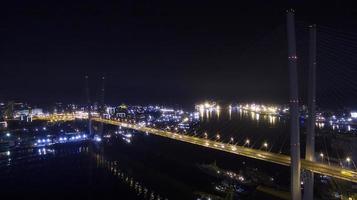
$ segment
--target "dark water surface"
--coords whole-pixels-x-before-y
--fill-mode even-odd
[[[0,178],[1,196],[5,199],[126,199],[195,199],[194,194],[200,192],[214,194],[213,183],[216,179],[204,173],[198,168],[197,164],[216,162],[221,167],[239,171],[242,165],[242,161],[231,155],[157,137],[138,134],[133,137],[131,145],[119,140],[112,140],[102,148],[86,144],[66,144],[51,146],[50,148],[28,149],[13,151],[8,155],[2,155],[1,159]],[[258,198],[275,199],[255,191],[252,191],[238,199],[253,199]]]
[[[41,156],[38,149],[27,149],[22,152],[15,152],[9,157],[13,160],[1,164],[0,178],[1,194],[1,199],[98,199],[105,197],[105,199],[120,199],[125,196],[125,199],[139,199],[135,194],[130,191],[130,187],[126,184],[120,181],[105,170],[95,165],[94,160],[89,157],[87,145],[71,145],[59,146],[49,149],[41,149]],[[92,161],[93,165],[89,165]],[[47,153],[44,155],[44,150]]]

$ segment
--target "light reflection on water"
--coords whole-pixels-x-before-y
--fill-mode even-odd
[[[163,196],[146,186],[141,182],[126,173],[124,169],[121,169],[118,160],[112,161],[107,160],[103,155],[98,153],[94,153],[87,145],[82,145],[78,147],[71,147],[66,145],[59,148],[55,147],[47,148],[31,148],[25,149],[0,152],[0,177],[10,172],[15,179],[22,178],[17,176],[27,176],[21,172],[23,170],[20,170],[19,175],[13,174],[13,170],[26,165],[26,168],[41,167],[39,168],[45,167],[50,163],[57,162],[56,160],[63,158],[69,157],[73,158],[73,156],[80,158],[81,155],[88,156],[94,160],[96,164],[96,169],[104,169],[114,176],[118,178],[122,184],[126,185],[131,191],[135,193],[137,199],[163,200],[167,200],[169,198],[163,198]],[[47,177],[40,177],[46,180]],[[60,167],[57,171],[61,171]],[[82,160],[85,157],[81,157]],[[82,190],[77,192],[83,192]]]
[[[271,125],[275,125],[280,119],[280,117],[276,115],[270,114],[261,114],[253,111],[249,111],[241,109],[235,109],[230,106],[229,106],[227,110],[215,109],[216,110],[208,109],[201,109],[199,110],[200,116],[200,120],[204,121],[208,121],[212,119],[219,120],[221,117],[222,113],[224,114],[228,113],[228,117],[221,120],[236,120],[238,116],[238,119],[242,119],[248,117],[252,120],[258,122],[266,122],[270,124]]]
[[[110,172],[113,175],[117,177],[121,180],[121,182],[128,186],[137,196],[143,198],[141,199],[160,200],[168,200],[168,198],[164,198],[154,191],[150,189],[139,181],[124,172],[124,170],[120,169],[119,161],[112,161],[106,160],[104,156],[100,154],[94,154],[94,159],[96,160],[97,168],[103,168]]]
[[[27,164],[35,162],[51,157],[57,156],[59,157],[71,155],[83,153],[88,153],[88,147],[82,147],[81,145],[81,147],[73,149],[73,148],[68,149],[62,148],[57,149],[55,148],[49,148],[45,147],[41,148],[35,148],[17,149],[9,150],[4,152],[0,152],[0,167],[10,167],[13,165],[22,165],[23,163],[27,163]]]
[[[220,121],[226,120],[230,121],[239,120],[249,119],[258,123],[258,124],[262,123],[268,124],[273,127],[278,125],[278,123],[285,122],[288,116],[282,116],[275,114],[266,114],[239,108],[235,108],[230,106],[226,109],[203,109],[199,110],[200,114],[200,120],[206,122],[213,120],[222,120]],[[356,127],[352,126],[348,124],[339,124],[327,123],[318,121],[315,125],[317,129],[329,129],[333,131],[342,132],[352,132],[356,130]],[[304,122],[302,120],[302,127],[304,126]]]

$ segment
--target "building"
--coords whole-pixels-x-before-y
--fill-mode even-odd
[[[6,129],[8,125],[6,121],[0,121],[0,130]]]
[[[14,111],[14,113],[13,117],[15,118],[19,118],[23,120],[25,116],[26,117],[41,116],[43,116],[44,115],[43,110],[40,108],[35,108],[33,109],[29,108],[31,109],[26,109],[18,110]]]

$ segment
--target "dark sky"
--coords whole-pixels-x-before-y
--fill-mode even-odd
[[[106,103],[147,103],[190,104],[207,99],[227,101],[236,101],[243,100],[267,102],[286,103],[288,98],[285,22],[285,10],[292,7],[296,9],[298,40],[298,49],[302,58],[300,68],[305,68],[304,57],[307,50],[306,42],[307,35],[306,26],[313,22],[335,28],[344,27],[355,27],[356,19],[352,17],[356,14],[356,8],[350,4],[339,1],[316,1],[312,4],[308,1],[211,1],[193,0],[169,1],[165,0],[135,1],[126,0],[106,1],[65,1],[9,1],[1,3],[0,20],[0,100],[17,100],[38,103],[48,103],[56,101],[73,102],[84,102],[84,74],[90,75],[92,99],[96,101],[100,87],[100,78],[104,73],[106,77]]]

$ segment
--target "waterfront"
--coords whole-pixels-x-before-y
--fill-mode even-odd
[[[179,142],[172,140],[118,128],[118,127],[105,124],[103,141],[93,146],[93,151],[88,150],[92,143],[84,141],[73,141],[67,144],[56,144],[48,147],[26,148],[18,153],[16,149],[4,152],[1,156],[3,170],[2,183],[8,183],[2,188],[10,188],[6,194],[12,196],[11,188],[26,191],[26,185],[34,184],[38,187],[43,198],[50,195],[57,194],[57,190],[64,191],[58,198],[68,195],[66,187],[73,188],[79,195],[71,193],[75,197],[97,197],[103,195],[122,196],[128,199],[135,199],[130,196],[132,195],[140,199],[150,198],[152,192],[155,198],[166,199],[195,199],[199,195],[219,196],[222,198],[228,195],[227,178],[220,178],[211,173],[215,171],[227,172],[237,174],[249,182],[234,183],[236,189],[235,198],[242,199],[274,199],[278,197],[265,194],[256,190],[262,186],[278,189],[286,193],[289,185],[289,168],[268,163],[260,161],[238,156]],[[196,134],[206,132],[213,140],[218,131],[221,136],[220,140],[229,142],[231,136],[236,139],[232,142],[244,143],[243,138],[250,137],[252,147],[259,148],[258,144],[269,137],[269,145],[273,147],[265,150],[274,151],[283,137],[288,135],[288,127],[285,119],[277,119],[271,123],[269,116],[262,115],[259,119],[237,112],[226,112],[222,110],[218,116],[207,119],[203,119],[195,126]],[[86,130],[84,121],[51,124],[36,124],[42,128],[42,135],[60,135],[67,131],[71,132],[77,130],[79,134]],[[318,177],[319,188],[331,189],[329,183],[321,186],[322,182],[332,180]],[[218,167],[210,172],[201,167],[214,164]],[[26,163],[30,160],[29,170],[23,170],[21,161]],[[98,160],[96,156],[100,156],[105,167],[98,165]],[[29,129],[21,129],[26,135],[31,134]],[[62,156],[64,152],[73,152],[65,154],[69,159]],[[148,189],[144,197],[143,188]],[[94,162],[93,168],[89,167],[91,162]],[[99,124],[94,124],[96,131]],[[12,182],[7,181],[11,175]],[[57,189],[49,188],[51,184]],[[239,130],[234,133],[232,136],[232,130]],[[92,175],[94,182],[89,181]],[[36,131],[36,126],[30,129]],[[66,181],[66,174],[70,181]],[[67,185],[64,189],[61,185]],[[88,190],[94,192],[88,194]],[[101,185],[92,184],[97,182]],[[68,174],[75,174],[69,177]],[[42,127],[47,127],[45,131]]]
[[[209,138],[215,139],[218,133],[220,136],[220,140],[229,143],[234,143],[278,153],[289,154],[290,150],[289,120],[288,116],[261,114],[240,109],[231,109],[224,107],[218,111],[204,112],[200,114],[200,124],[196,126],[194,132],[201,136],[206,133]],[[357,142],[355,132],[350,131],[347,126],[334,127],[327,124],[316,123],[316,156],[318,160],[325,162],[336,162],[337,159],[343,160],[347,157],[356,158],[357,153],[354,147]],[[306,125],[305,121],[301,117],[300,121],[301,127],[301,137],[300,141],[301,149],[301,155],[305,154],[305,147]],[[321,153],[324,154],[324,158],[319,157]],[[355,130],[356,126],[352,126],[351,130]],[[245,143],[249,140],[249,144]],[[266,142],[267,146],[263,146]]]

